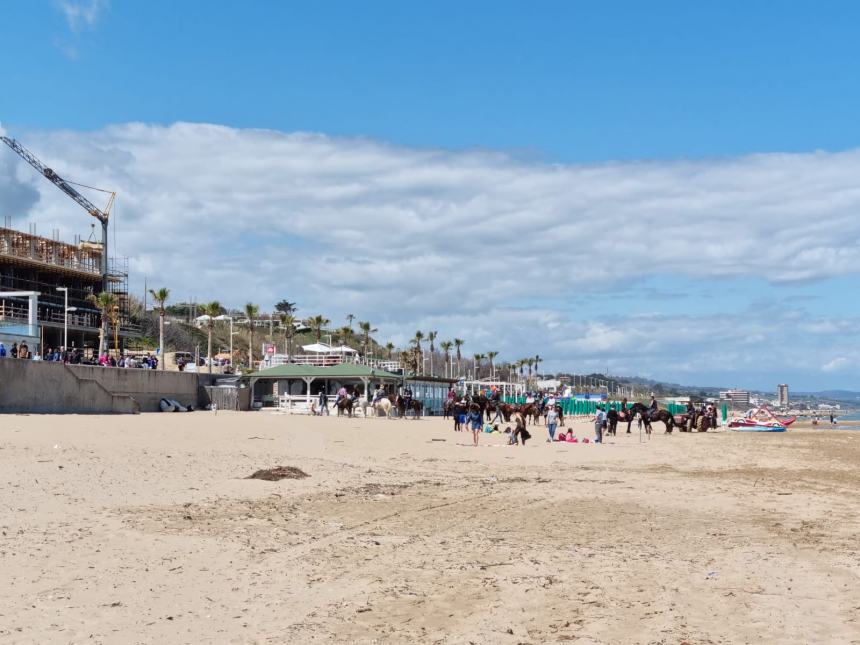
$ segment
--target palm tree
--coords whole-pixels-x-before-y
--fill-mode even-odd
[[[395,344],[389,341],[385,346],[387,351],[389,360],[392,358],[393,352],[395,348]]]
[[[91,293],[87,299],[101,310],[101,322],[99,334],[99,356],[105,353],[105,345],[107,330],[107,323],[110,315],[114,307],[118,305],[118,300],[115,294],[108,292],[102,292],[97,295]]]
[[[366,361],[367,360],[369,344],[370,344],[370,334],[378,332],[377,328],[373,328],[369,321],[359,321],[359,327],[363,335],[363,353]]]
[[[453,341],[443,341],[440,343],[440,347],[445,356],[445,377],[447,378],[449,375],[450,351],[453,346]]]
[[[528,367],[528,380],[531,381],[532,375],[532,366],[534,363],[534,359],[530,358],[526,358],[528,359],[525,359],[526,364]]]
[[[346,318],[348,322],[349,328],[352,329],[352,326],[353,322],[356,317],[355,315],[350,313],[351,314],[347,314]]]
[[[429,342],[430,360],[430,372],[431,378],[434,374],[433,363],[433,355],[435,351],[435,347],[434,342],[437,337],[438,333],[437,331],[428,331],[427,338]]]
[[[160,354],[159,358],[160,362],[161,370],[165,369],[164,326],[164,320],[166,312],[165,308],[165,304],[169,297],[170,293],[169,289],[163,287],[157,290],[148,290],[157,304],[159,316],[159,344]]]
[[[222,313],[222,305],[217,301],[214,301],[201,305],[200,310],[202,315],[207,315],[207,324],[208,338],[207,351],[208,373],[212,374],[212,334],[215,318]]]
[[[461,365],[461,347],[465,342],[463,339],[455,338],[453,342],[456,348],[457,370],[457,376],[460,377]]]
[[[254,324],[254,319],[259,315],[259,306],[250,302],[245,305],[244,312],[248,319],[249,327],[249,343],[248,366],[253,371],[253,346]]]
[[[491,373],[493,380],[495,380],[495,371],[494,360],[496,356],[500,353],[497,351],[488,351],[486,355],[490,363]]]
[[[295,331],[295,324],[297,321],[295,317],[291,314],[282,313],[280,316],[280,323],[284,329],[285,341],[285,348],[288,356],[288,360],[292,361],[292,341]]]
[[[295,313],[296,309],[296,302],[291,302],[287,300],[282,300],[275,305],[275,310],[281,313],[287,314],[289,315]]]
[[[535,375],[537,378],[538,374],[538,372],[540,361],[541,363],[543,359],[538,355],[536,355],[534,359],[535,367]]]
[[[321,315],[316,315],[308,320],[308,326],[311,328],[315,335],[316,342],[320,343],[323,328],[331,322],[330,320]]]
[[[341,343],[342,344],[347,345],[351,343],[354,333],[350,326],[342,326],[335,331],[336,335]]]
[[[419,368],[423,362],[421,359],[422,355],[421,346],[421,342],[424,338],[424,334],[419,330],[415,332],[415,335],[411,342],[415,344],[417,354],[416,359],[416,368],[415,372],[416,374],[420,373]]]

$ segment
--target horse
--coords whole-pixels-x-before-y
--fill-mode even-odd
[[[406,399],[400,395],[397,395],[395,405],[398,411],[398,414],[401,419],[405,419],[406,417],[407,408]],[[409,407],[414,413],[414,419],[421,419],[423,408],[423,403],[419,400],[413,398],[410,403]]]
[[[450,412],[454,420],[454,431],[462,431],[462,426],[460,419],[461,415],[465,415],[468,409],[468,405],[464,402],[453,402]]]
[[[337,416],[340,417],[346,412],[349,418],[353,417],[353,400],[349,395],[340,399],[337,403]]]
[[[479,394],[471,397],[471,403],[475,404],[479,407],[481,414],[481,419],[483,423],[486,414],[488,417],[488,407],[489,401],[485,395]]]
[[[393,406],[391,400],[387,397],[381,397],[372,407],[376,414],[383,414],[386,418],[390,418],[391,412]]]
[[[636,413],[641,415],[646,427],[646,433],[651,434],[651,423],[655,421],[662,421],[666,427],[666,433],[671,433],[675,424],[674,419],[672,414],[666,410],[659,409],[652,412],[648,407],[641,403],[637,402],[632,405],[627,412],[628,416],[628,434],[630,431],[630,426]]]
[[[365,396],[361,396],[355,403],[355,407],[362,410],[362,416],[366,418],[368,415],[368,408],[372,408],[369,402]]]
[[[530,403],[522,406],[519,411],[521,412],[524,418],[527,422],[530,421],[536,426],[541,417],[540,408],[534,403]]]

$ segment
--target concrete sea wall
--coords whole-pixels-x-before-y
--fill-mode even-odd
[[[64,365],[60,363],[11,359],[0,359],[0,413],[70,413],[87,414],[132,413],[156,411],[161,398],[175,399],[184,405],[198,405],[198,374],[153,370]]]

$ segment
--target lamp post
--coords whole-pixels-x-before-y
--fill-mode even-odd
[[[68,326],[68,314],[69,310],[68,303],[68,287],[56,287],[56,290],[64,293],[64,319],[63,350],[66,351],[68,346],[67,340]]]
[[[230,363],[231,369],[233,366],[233,321],[232,317],[225,314],[223,314],[216,317],[215,320],[229,320],[230,326],[229,353],[230,351]]]

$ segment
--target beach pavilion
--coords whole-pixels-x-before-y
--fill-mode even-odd
[[[254,372],[243,377],[249,384],[254,401],[266,406],[277,405],[282,407],[297,402],[304,402],[309,405],[312,399],[324,390],[330,395],[334,395],[342,385],[350,389],[358,386],[363,395],[373,391],[379,383],[389,391],[393,391],[403,380],[403,376],[380,369],[359,364],[345,363],[329,366],[320,366],[290,363]]]

